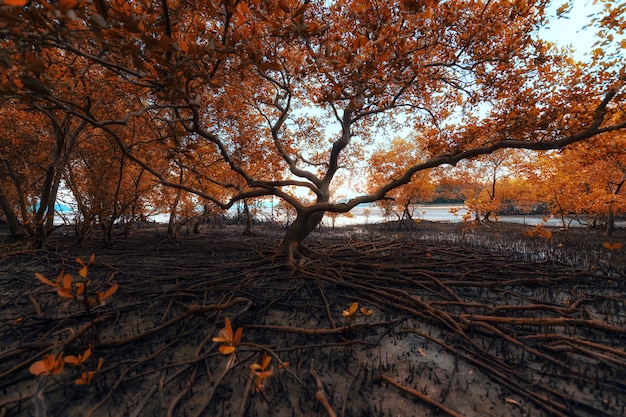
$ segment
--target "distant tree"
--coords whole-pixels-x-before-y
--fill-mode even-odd
[[[379,149],[373,153],[369,161],[367,178],[368,192],[374,192],[397,177],[401,176],[407,165],[419,163],[423,155],[416,143],[418,141],[395,139],[383,149]],[[413,206],[430,201],[433,198],[435,187],[427,170],[414,175],[409,183],[389,191],[383,199],[376,201],[377,205],[382,209],[386,217],[395,214],[401,221],[405,219],[413,220]]]

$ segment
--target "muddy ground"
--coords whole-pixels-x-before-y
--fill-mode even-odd
[[[157,226],[138,229],[108,246],[96,239],[77,244],[71,233],[52,235],[48,250],[31,251],[4,235],[0,241],[0,416],[444,416],[626,416],[626,248],[608,250],[602,243],[626,243],[626,233],[622,228],[609,240],[599,230],[577,229],[567,233],[553,229],[552,239],[524,237],[525,226],[493,224],[464,228],[462,224],[421,223],[415,224],[372,225],[314,232],[307,244],[324,256],[293,268],[280,259],[261,259],[259,252],[277,245],[284,230],[257,226],[255,236],[242,236],[240,226],[206,227],[197,235],[181,232],[177,240],[167,239]],[[58,296],[58,291],[34,278],[37,271],[54,282],[61,269],[72,274],[74,283],[81,282],[77,257],[87,261],[93,252],[96,260],[88,268],[88,299],[118,283],[120,289],[97,306]],[[62,357],[83,355],[89,346],[93,354],[76,367],[68,364],[56,375],[33,376],[28,368],[46,355]],[[233,354],[223,355],[213,340],[224,326],[226,316],[243,334]],[[249,365],[263,365],[263,353],[271,358],[260,382]],[[352,316],[341,315],[356,301],[360,304]],[[90,384],[74,384],[85,375]]]

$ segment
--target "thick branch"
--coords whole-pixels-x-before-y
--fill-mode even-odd
[[[523,140],[508,139],[489,145],[475,148],[453,154],[446,154],[434,157],[424,162],[411,167],[399,178],[390,182],[372,194],[356,197],[343,204],[329,204],[319,203],[309,208],[314,211],[346,212],[360,204],[373,202],[382,199],[389,192],[410,182],[413,175],[418,172],[444,165],[456,165],[459,161],[493,153],[498,150],[507,148],[516,149],[524,149],[540,151],[559,149],[604,133],[620,130],[626,128],[626,121],[606,127],[600,128],[605,118],[607,106],[618,93],[619,87],[614,87],[609,90],[593,112],[593,121],[589,127],[580,133],[563,138],[547,142],[534,142]]]

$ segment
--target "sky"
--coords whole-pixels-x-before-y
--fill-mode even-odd
[[[556,17],[556,11],[566,0],[554,0],[547,14],[550,21],[548,27],[541,30],[540,34],[542,38],[554,42],[559,46],[567,46],[571,45],[576,51],[575,57],[581,61],[587,61],[589,56],[588,53],[593,49],[593,45],[596,41],[593,28],[582,29],[591,21],[590,14],[596,13],[602,10],[602,4],[593,5],[593,0],[573,0],[569,2],[572,6],[571,11],[565,15],[560,17]]]

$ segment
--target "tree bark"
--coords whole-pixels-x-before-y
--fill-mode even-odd
[[[615,230],[615,216],[614,211],[612,206],[609,206],[607,220],[607,226],[605,234],[608,237],[612,236]]]
[[[299,210],[295,221],[289,226],[281,243],[275,252],[278,254],[286,254],[290,260],[301,257],[306,256],[309,252],[302,243],[315,229],[320,223],[324,215],[324,211],[317,211]]]
[[[0,208],[4,214],[6,220],[9,228],[9,231],[12,237],[21,238],[26,237],[26,231],[19,220],[6,194],[5,190],[1,181],[0,182]]]
[[[243,199],[244,212],[245,220],[245,228],[243,234],[245,236],[249,236],[253,234],[252,231],[252,215],[249,206],[247,202],[247,199]]]

